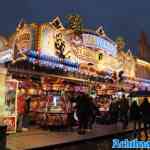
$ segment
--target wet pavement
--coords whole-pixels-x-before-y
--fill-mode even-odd
[[[126,134],[124,134],[117,136],[110,137],[102,139],[99,139],[87,141],[81,142],[83,143],[74,144],[67,146],[69,145],[62,147],[58,147],[53,149],[54,150],[112,150],[112,140],[113,138],[117,138],[121,140],[126,139],[130,140],[134,140],[136,138],[134,137],[132,132],[131,132]],[[144,132],[143,134],[142,132],[142,138],[141,136],[140,140],[145,140]],[[138,148],[136,149],[139,150],[144,150],[146,149]],[[50,149],[47,148],[47,150],[52,150],[52,149],[48,148]],[[150,139],[150,134],[149,136],[149,141]],[[134,150],[132,149],[137,150],[134,148],[131,149]],[[127,150],[129,150],[128,148]]]
[[[30,129],[29,131],[21,133],[12,134],[7,136],[7,148],[10,150],[25,150],[29,149],[54,150],[84,150],[82,149],[89,150],[107,150],[112,149],[112,139],[115,138],[123,138],[134,139],[133,132],[132,124],[129,125],[128,128],[123,130],[121,125],[119,122],[117,125],[113,124],[114,125],[95,125],[95,127],[91,132],[87,132],[85,135],[81,135],[77,134],[76,130],[72,131],[50,131],[38,129]],[[141,137],[144,138],[144,136]]]

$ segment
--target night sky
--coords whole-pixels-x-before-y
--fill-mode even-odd
[[[56,16],[60,16],[65,25],[65,16],[69,14],[76,13],[80,14],[83,18],[85,27],[88,28],[96,29],[99,25],[103,25],[106,33],[114,40],[118,36],[122,36],[126,39],[127,43],[127,48],[131,48],[136,54],[137,50],[137,40],[138,42],[140,32],[143,31],[147,32],[147,34],[150,38],[150,1],[146,0],[140,1],[142,0],[100,0],[1,0],[0,9],[0,16],[1,20],[0,29],[0,34],[8,36],[15,31],[16,26],[20,19],[23,18],[28,22],[36,22],[40,23],[49,21]]]

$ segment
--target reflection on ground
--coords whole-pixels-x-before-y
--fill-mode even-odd
[[[105,139],[100,139],[88,141],[82,142],[83,143],[74,144],[67,146],[56,148],[53,149],[58,150],[111,150],[112,148],[112,139],[115,138],[119,138],[121,140],[125,139],[132,140],[137,138],[139,140],[145,140],[145,137],[143,132],[142,131],[140,139],[139,136],[135,137],[133,132],[131,133],[129,133],[125,135],[120,136],[116,137],[118,136],[112,138],[112,137]],[[149,134],[149,138],[150,140],[150,136]],[[142,150],[141,148],[140,150]]]

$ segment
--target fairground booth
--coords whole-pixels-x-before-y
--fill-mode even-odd
[[[135,58],[130,51],[126,52],[118,52],[116,43],[109,38],[104,32],[102,35],[100,30],[95,31],[84,29],[80,34],[76,34],[74,30],[64,27],[58,16],[50,22],[41,24],[32,23],[28,24],[23,21],[21,21],[17,27],[16,32],[8,38],[1,36],[0,39],[0,115],[0,121],[7,125],[7,129],[9,133],[16,132],[17,114],[17,101],[22,98],[23,95],[30,98],[30,111],[31,121],[34,124],[42,126],[43,125],[52,126],[67,125],[68,115],[72,110],[70,103],[79,93],[86,93],[94,97],[97,97],[98,105],[101,98],[106,98],[115,95],[123,89],[126,94],[133,90],[139,90],[142,86],[143,90],[150,90],[149,73],[150,75],[150,67],[149,63]],[[145,74],[137,72],[137,66],[142,68],[146,67]]]

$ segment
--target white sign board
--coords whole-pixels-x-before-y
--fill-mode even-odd
[[[13,50],[11,49],[10,49],[0,52],[0,64],[1,64],[11,61],[12,59]]]
[[[92,34],[84,33],[82,35],[83,40],[83,44],[86,46],[94,48],[98,48],[102,50],[108,54],[114,56],[116,56],[117,50],[115,42],[114,43],[107,40],[103,38]]]

